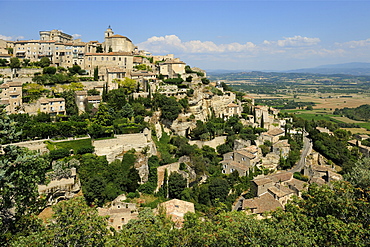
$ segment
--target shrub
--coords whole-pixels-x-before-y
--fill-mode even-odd
[[[76,150],[76,154],[80,154],[93,153],[94,151],[94,147],[92,146],[88,146],[86,147],[82,147]]]
[[[62,159],[60,158],[68,157],[70,155],[70,151],[67,149],[58,149],[50,151],[49,155],[50,159],[55,160]]]

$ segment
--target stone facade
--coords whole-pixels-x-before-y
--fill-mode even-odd
[[[189,212],[194,213],[195,213],[194,205],[193,203],[177,199],[173,199],[166,202],[161,203],[159,206],[159,210],[163,209],[167,216],[169,216],[174,223],[175,223],[175,227],[180,228],[181,228],[182,225],[184,221],[184,215]]]
[[[127,52],[131,53],[134,51],[135,47],[131,40],[130,39],[126,37],[121,35],[115,34],[114,33],[110,26],[109,26],[107,30],[105,32],[105,39],[102,45],[105,52],[111,52],[109,51],[116,52]]]
[[[101,216],[108,216],[108,227],[113,227],[116,231],[121,230],[123,225],[127,224],[131,219],[137,219],[139,213],[138,212],[138,208],[137,210],[136,204],[123,202],[126,198],[123,194],[110,203],[112,204],[107,208],[98,208],[98,214]]]
[[[20,82],[9,82],[0,85],[1,92],[0,93],[1,104],[3,104],[7,105],[5,109],[6,109],[7,113],[16,113],[21,109],[22,105],[22,83]]]

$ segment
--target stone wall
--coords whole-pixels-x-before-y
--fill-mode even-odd
[[[220,145],[225,143],[226,139],[226,136],[219,136],[209,141],[201,141],[199,140],[189,141],[189,144],[192,145],[196,144],[199,148],[201,148],[206,145],[211,147],[215,149],[216,149],[216,147]]]
[[[105,155],[109,163],[117,159],[122,159],[123,153],[130,150],[133,148],[138,152],[142,151],[144,147],[149,147],[149,154],[156,155],[157,151],[154,143],[151,139],[151,135],[149,131],[149,133],[126,134],[120,135],[115,135],[115,138],[102,140],[94,140],[92,145],[95,147],[95,153],[100,156]]]

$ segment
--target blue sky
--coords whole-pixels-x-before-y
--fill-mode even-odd
[[[268,70],[283,70],[313,67],[321,65],[354,62],[370,62],[370,1],[303,1],[299,0],[285,1],[276,0],[272,1],[226,1],[195,0],[149,1],[138,0],[124,1],[61,1],[57,0],[39,1],[16,0],[10,1],[0,0],[2,23],[0,27],[0,38],[9,40],[22,39],[38,39],[38,31],[58,29],[87,41],[94,40],[103,41],[106,28],[110,25],[115,33],[129,37],[139,48],[149,51],[156,55],[172,53],[188,64],[205,69]]]

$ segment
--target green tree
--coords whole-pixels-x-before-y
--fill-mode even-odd
[[[179,199],[181,198],[181,194],[186,187],[187,186],[187,182],[185,178],[180,174],[176,172],[172,172],[169,177],[168,182],[168,190],[169,198],[175,198]]]
[[[209,191],[209,195],[211,199],[214,202],[215,199],[219,199],[221,202],[225,202],[226,200],[226,198],[229,192],[229,185],[226,180],[217,177],[215,178],[214,178],[210,181],[208,189]]]
[[[30,59],[23,59],[22,63],[22,67],[28,67],[30,64]]]
[[[54,74],[56,73],[57,69],[56,67],[44,67],[43,70],[43,74],[55,75]]]
[[[42,57],[39,62],[40,66],[40,67],[44,68],[50,66],[51,62],[49,58],[47,57]]]
[[[77,105],[75,101],[74,91],[70,90],[69,90],[61,93],[60,96],[61,97],[65,99],[66,110],[66,114],[71,116],[76,115],[78,115],[78,109]]]
[[[0,202],[0,243],[4,244],[7,240],[5,239],[10,239],[18,234],[25,234],[33,229],[37,224],[32,216],[37,213],[43,203],[43,198],[39,196],[37,184],[45,182],[45,172],[48,166],[48,162],[38,154],[26,150],[15,146],[7,146],[3,148],[4,153],[0,157],[0,189],[1,193]]]
[[[103,53],[103,49],[102,45],[100,45],[96,47],[96,52],[99,53]]]
[[[97,65],[94,69],[94,75],[93,73],[94,77],[94,81],[98,81],[99,79],[99,75],[98,77],[99,71],[98,67]]]
[[[125,77],[124,80],[114,79],[114,82],[118,83],[119,87],[124,89],[125,94],[130,94],[135,91],[135,90],[137,86],[137,82],[134,80],[127,77]]]
[[[27,246],[32,242],[37,244],[37,246],[58,246],[62,247],[67,246],[99,246],[104,247],[109,235],[109,232],[107,228],[107,220],[103,217],[99,216],[96,208],[87,206],[83,198],[84,197],[76,197],[67,201],[63,201],[53,206],[54,216],[48,228],[36,236],[32,235],[27,238],[22,239],[17,244],[23,246]]]
[[[17,57],[13,57],[11,58],[10,59],[10,63],[9,65],[11,69],[20,68],[21,66],[20,61]]]
[[[7,66],[9,62],[8,61],[7,59],[0,59],[0,66],[3,67]]]

